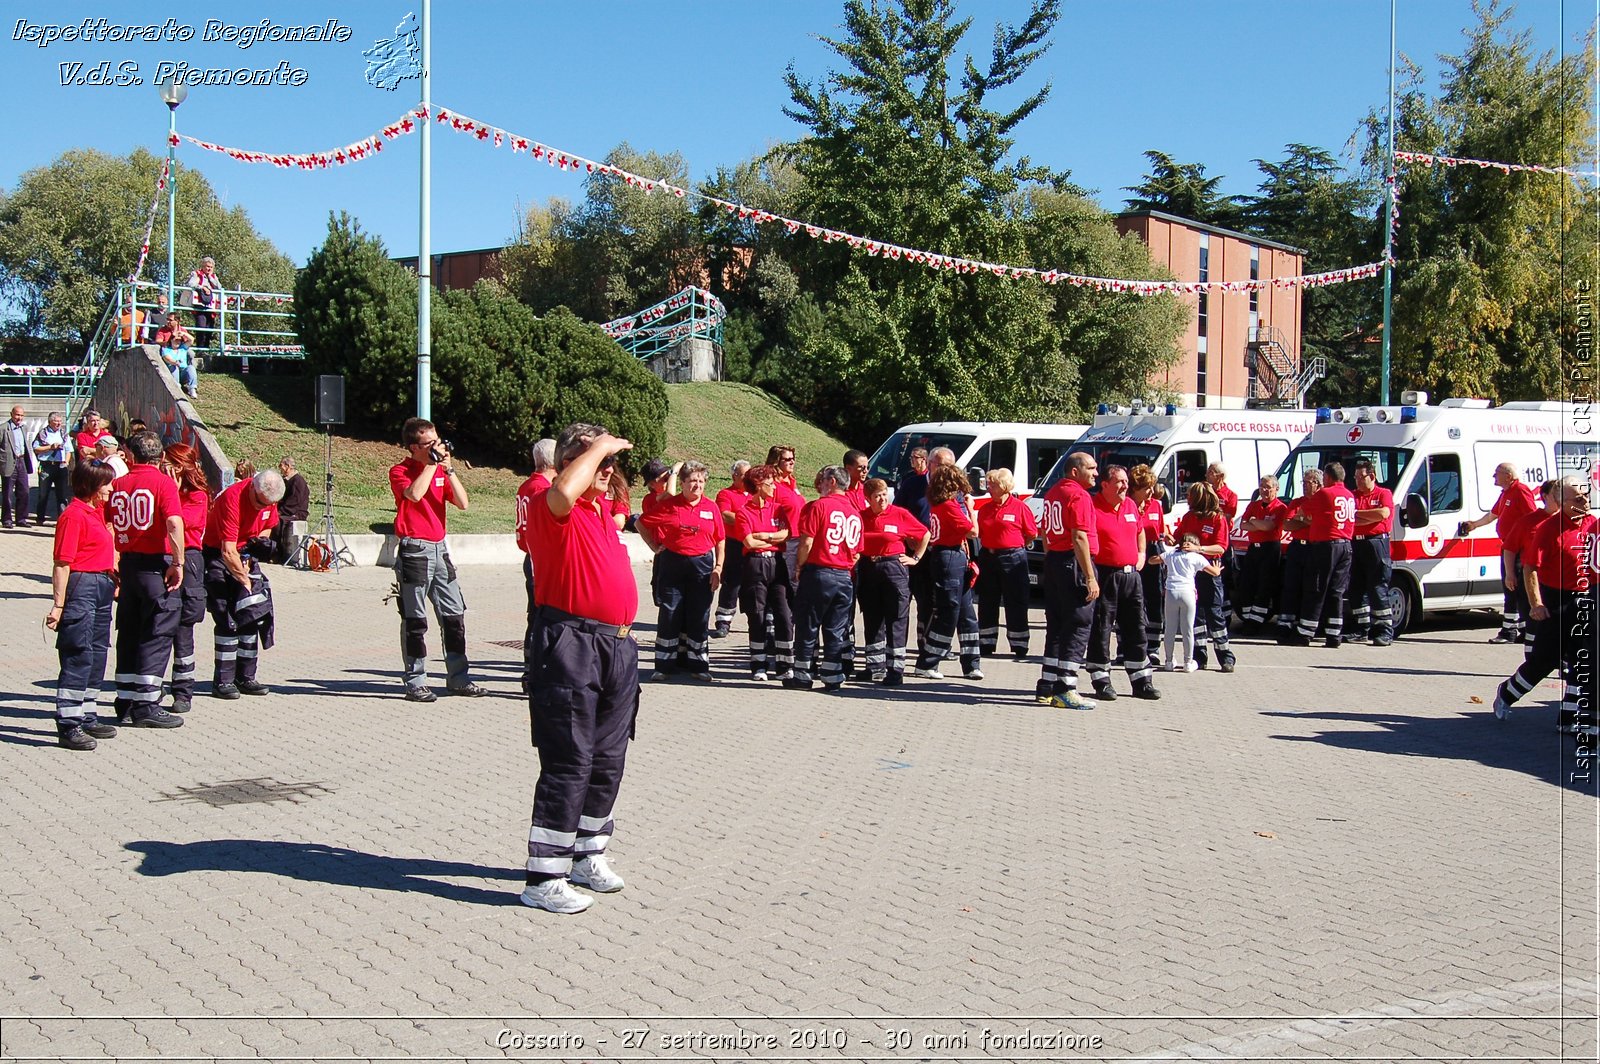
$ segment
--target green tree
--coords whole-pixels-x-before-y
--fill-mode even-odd
[[[1238,223],[1239,207],[1234,200],[1218,193],[1223,177],[1205,177],[1206,166],[1196,163],[1179,163],[1166,153],[1154,150],[1143,152],[1150,164],[1150,170],[1138,185],[1124,188],[1135,195],[1126,201],[1128,211],[1159,211],[1202,223],[1230,227]]]
[[[122,158],[87,148],[64,152],[52,165],[24,173],[15,188],[0,198],[0,292],[15,311],[5,325],[7,332],[84,342],[93,331],[116,285],[136,267],[147,215],[163,160],[141,148]],[[287,292],[294,281],[293,263],[255,231],[243,207],[224,208],[205,178],[196,171],[180,170],[177,188],[176,265],[180,284],[203,255],[214,255],[226,286],[258,291]],[[165,283],[165,253],[153,247],[143,278]],[[161,197],[157,211],[155,244],[166,227],[166,199]]]
[[[1425,169],[1411,165],[1400,172],[1401,221],[1395,248],[1397,258],[1391,347],[1395,388],[1421,387],[1437,395],[1480,396],[1502,401],[1561,396],[1563,349],[1571,351],[1573,323],[1566,319],[1565,286],[1597,276],[1596,189],[1573,178],[1465,166]],[[1509,9],[1498,2],[1478,3],[1461,54],[1440,56],[1444,68],[1436,94],[1430,94],[1412,67],[1397,110],[1396,144],[1398,149],[1514,163],[1572,164],[1590,157],[1594,113],[1587,93],[1595,74],[1592,46],[1576,48],[1563,57],[1535,54],[1528,34],[1508,31]],[[1374,112],[1367,119],[1369,169],[1382,173],[1384,116]]]

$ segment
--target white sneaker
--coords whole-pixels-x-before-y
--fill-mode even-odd
[[[1201,667],[1198,661],[1190,659],[1184,667],[1184,671],[1189,672],[1199,671]]]
[[[623,878],[611,869],[604,854],[598,854],[575,861],[569,875],[570,882],[600,893],[610,893],[622,890],[625,885]]]
[[[974,668],[966,670],[964,674],[965,678],[969,680],[980,681],[984,679],[984,674],[980,668]]]
[[[525,905],[560,914],[576,914],[584,911],[593,904],[593,898],[575,892],[565,878],[555,878],[525,887],[519,899]]]
[[[764,671],[756,671],[751,676],[752,681],[757,682],[768,682],[768,674]]]
[[[912,670],[912,675],[919,678],[939,680],[944,678],[943,674],[936,668],[916,668]]]
[[[1183,671],[1184,667],[1182,663],[1169,660],[1162,664],[1162,670],[1173,672]]]

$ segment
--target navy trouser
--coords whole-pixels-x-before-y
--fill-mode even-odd
[[[808,564],[801,571],[795,670],[796,679],[809,681],[814,657],[817,650],[817,632],[821,629],[822,653],[816,676],[827,686],[837,686],[844,681],[843,651],[851,621],[854,603],[854,587],[850,571],[833,567]]]
[[[1317,633],[1319,621],[1327,638],[1336,639],[1342,636],[1345,595],[1350,581],[1351,561],[1351,543],[1347,539],[1308,543],[1301,583],[1302,590],[1297,628],[1302,637],[1311,638]]]
[[[235,618],[235,605],[241,596],[249,594],[224,565],[218,548],[204,548],[207,606],[213,620],[214,656],[213,687],[256,681],[260,649],[259,622],[240,624]],[[259,562],[248,554],[241,554],[241,560],[253,577],[259,575]]]
[[[743,553],[740,602],[747,619],[751,673],[764,672],[771,668],[781,673],[794,668],[795,624],[791,603],[791,584],[782,550]],[[771,631],[766,620],[771,617]]]
[[[1389,595],[1392,572],[1392,564],[1389,534],[1356,538],[1352,543],[1350,598],[1354,605],[1353,620],[1357,631],[1374,639],[1393,639],[1393,615]]]
[[[104,680],[112,620],[113,580],[108,573],[73,572],[69,575],[65,603],[57,625],[56,645],[60,664],[55,700],[58,731],[63,735],[76,727],[97,723],[96,702]]]
[[[1096,566],[1101,595],[1094,601],[1087,669],[1092,682],[1109,683],[1111,662],[1111,638],[1113,631],[1117,634],[1118,656],[1134,685],[1151,682],[1152,668],[1146,643],[1142,580],[1139,572],[1111,566]]]
[[[540,773],[535,790],[525,878],[529,884],[567,876],[574,858],[603,853],[614,832],[613,811],[624,772],[627,748],[639,708],[638,646],[632,637],[587,619],[563,618],[547,607],[539,609],[525,655],[533,745],[538,749]]]
[[[1208,662],[1205,644],[1209,638],[1212,648],[1217,652],[1219,663],[1231,662],[1234,658],[1229,646],[1230,607],[1225,588],[1225,577],[1201,572],[1196,574],[1197,602],[1195,633],[1195,660],[1203,666]],[[1210,559],[1219,564],[1226,564],[1227,555],[1220,559]]]
[[[655,668],[664,674],[678,671],[701,673],[709,671],[708,644],[708,617],[714,596],[709,579],[715,566],[715,553],[711,551],[695,556],[687,556],[664,550],[656,556],[656,568],[659,575],[658,623],[655,641]]]
[[[1291,541],[1284,555],[1278,604],[1278,623],[1282,628],[1296,630],[1307,573],[1307,561],[1310,551],[1309,541],[1296,539]]]
[[[864,662],[870,676],[889,674],[904,676],[911,596],[911,578],[915,567],[908,569],[899,555],[879,558],[865,557],[858,562],[856,583],[857,597],[863,616],[865,635]]]
[[[984,548],[978,557],[979,575],[976,589],[978,600],[979,643],[982,654],[991,655],[997,651],[999,639],[999,619],[1002,603],[1005,610],[1007,643],[1014,656],[1025,657],[1029,648],[1029,598],[1031,590],[1026,549],[1021,547],[995,550]]]
[[[179,593],[180,601],[178,624],[174,634],[171,687],[174,696],[192,700],[196,662],[195,653],[195,628],[204,618],[206,610],[206,597],[203,552],[198,548],[186,548],[184,560],[184,581]]]
[[[115,677],[116,681],[115,707],[119,719],[130,716],[137,721],[159,709],[163,686],[172,654],[181,611],[181,592],[167,592],[163,574],[169,562],[168,554],[124,553],[120,560],[120,587],[116,617]]]
[[[1077,673],[1086,657],[1093,616],[1093,603],[1087,598],[1087,576],[1080,571],[1074,551],[1047,551],[1041,582],[1043,592],[1046,625],[1041,674],[1036,686],[1037,696],[1063,695],[1077,690]]]
[[[1596,633],[1600,630],[1595,591],[1567,591],[1558,587],[1541,585],[1542,599],[1550,614],[1544,621],[1532,621],[1531,644],[1519,668],[1499,686],[1499,690],[1508,703],[1516,704],[1560,665],[1565,683],[1561,714],[1564,721],[1579,717],[1592,726],[1594,720],[1594,670],[1596,666]]]
[[[739,605],[743,566],[743,545],[737,540],[729,537],[725,542],[725,560],[720,588],[718,593],[715,623],[718,629],[725,630],[731,625]]]
[[[530,555],[524,554],[523,570],[527,602],[525,636],[532,628],[536,608],[535,601],[535,584]]]
[[[1164,633],[1164,604],[1165,598],[1164,585],[1165,567],[1153,561],[1161,556],[1158,547],[1152,546],[1147,548],[1146,564],[1140,572],[1142,597],[1145,620],[1145,633],[1147,650],[1153,655]]]
[[[1525,583],[1519,578],[1515,590],[1504,590],[1504,582],[1507,572],[1502,552],[1501,565],[1501,584],[1503,592],[1503,607],[1504,611],[1502,632],[1518,638],[1524,637],[1527,625],[1527,616],[1529,608]]]
[[[68,491],[69,473],[66,463],[41,461],[39,465],[38,496],[35,517],[36,523],[41,523],[45,518],[48,501],[53,493],[55,500],[56,517],[66,508],[69,497]]]
[[[1282,559],[1281,544],[1275,540],[1270,542],[1250,544],[1242,563],[1238,587],[1242,616],[1247,623],[1267,624],[1274,614],[1280,590]]]
[[[930,565],[933,594],[933,617],[919,653],[918,666],[923,669],[935,669],[951,647],[958,631],[962,637],[960,651],[962,668],[969,671],[980,667],[979,628],[973,600],[973,592],[967,583],[969,557],[960,547],[931,547],[919,565]]]

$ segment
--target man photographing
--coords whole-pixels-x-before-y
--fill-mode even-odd
[[[470,504],[466,489],[455,469],[450,447],[442,442],[433,423],[421,418],[409,418],[402,427],[402,440],[409,457],[389,470],[389,481],[396,505],[395,529],[399,542],[395,568],[398,580],[406,700],[432,703],[437,697],[427,685],[426,605],[431,600],[444,642],[447,690],[460,696],[479,697],[488,693],[470,680],[465,637],[465,604],[446,545],[446,502],[465,512]]]

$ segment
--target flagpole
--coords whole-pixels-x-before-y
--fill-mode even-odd
[[[1395,194],[1395,134],[1396,0],[1390,0],[1390,51],[1386,167],[1385,226],[1381,348],[1380,405],[1388,405],[1390,398],[1391,376],[1391,348],[1394,218]]]
[[[424,419],[431,418],[431,252],[430,225],[431,187],[431,42],[431,0],[422,0],[421,45],[421,101],[423,113],[420,160],[417,340],[417,416]]]

